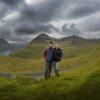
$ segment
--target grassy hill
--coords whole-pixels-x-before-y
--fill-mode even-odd
[[[34,81],[33,78],[27,77],[17,77],[12,79],[8,79],[0,78],[0,98],[3,100],[41,100],[62,100],[100,100],[100,63],[100,57],[99,59],[100,51],[99,53],[100,47],[93,50],[92,50],[85,55],[80,56],[68,59],[67,61],[66,59],[66,64],[71,65],[76,65],[77,67],[61,73],[61,77],[57,78],[54,77],[54,74],[51,79],[45,81],[41,76],[41,81]]]
[[[28,73],[39,72],[43,71],[44,67],[43,64],[44,64],[43,60],[38,60],[40,61],[31,59],[30,60],[26,59],[19,58],[6,56],[0,56],[0,73],[15,73],[13,74],[17,73],[15,74],[20,73]],[[39,64],[41,65],[43,66],[39,66]]]
[[[61,73],[61,77],[57,78],[52,73],[52,77],[48,80],[45,81],[43,77],[40,77],[41,81],[35,81],[34,82],[33,77],[23,77],[21,76],[10,79],[0,78],[0,99],[5,100],[55,100],[100,100],[100,44],[99,40],[90,40],[82,39],[79,37],[74,37],[69,37],[72,39],[66,38],[60,40],[61,47],[63,48],[63,61],[62,59],[60,70],[64,70]],[[19,73],[27,73],[40,72],[44,71],[44,61],[42,57],[42,49],[46,47],[48,43],[43,40],[39,42],[40,38],[39,38],[38,42],[33,42],[34,40],[25,48],[13,52],[10,57],[0,57],[0,72],[9,73],[14,73],[12,74]]]
[[[0,71],[3,72],[19,73],[24,72],[30,73],[31,72],[37,72],[44,71],[44,60],[42,55],[43,49],[47,47],[48,43],[48,42],[44,41],[48,38],[49,42],[50,41],[55,39],[44,34],[41,34],[35,39],[29,43],[29,45],[25,48],[14,51],[10,56],[11,57],[0,57]],[[81,38],[76,36],[74,36],[70,37],[64,38],[60,40],[60,44],[63,50],[63,58],[61,64],[61,69],[63,70],[72,67],[72,68],[75,67],[80,66],[84,64],[86,64],[91,61],[92,58],[93,62],[95,58],[94,57],[99,55],[100,47],[99,40],[89,40]],[[72,42],[75,41],[77,42]],[[59,40],[55,40],[57,41]],[[88,58],[89,57],[91,58]],[[5,67],[2,67],[3,66]]]
[[[93,54],[94,56],[99,55],[96,53],[99,53],[100,47],[99,42],[100,44],[100,40],[89,40],[81,38],[76,36],[73,36],[71,37],[64,38],[58,41],[60,41],[60,44],[63,50],[63,59],[61,63],[61,67],[62,69],[66,69],[67,66],[67,68],[70,67],[78,66],[85,63],[86,63],[90,61],[91,60],[86,57],[90,54],[90,58],[93,58],[94,61]],[[26,48],[20,49],[15,51],[10,55],[12,59],[14,58],[12,57],[23,60],[19,62],[23,63],[21,65],[24,70],[24,67],[22,65],[25,65],[26,70],[30,65],[33,70],[31,72],[34,70],[35,71],[33,72],[38,71],[34,69],[36,69],[40,70],[39,69],[43,71],[44,69],[43,70],[44,64],[43,65],[44,61],[42,54],[43,50],[43,49],[47,47],[48,46],[48,42],[44,41],[47,39],[49,40],[47,41],[51,41],[51,39],[57,41],[59,40],[55,40],[55,39],[48,36],[44,34],[40,34],[42,35],[39,35],[36,39],[32,40]],[[11,60],[13,61],[11,62],[10,62],[12,66],[11,68],[13,69],[13,65],[14,66],[12,62],[15,61],[16,60]],[[20,66],[20,63],[18,62],[15,63],[17,64],[15,65]],[[26,62],[28,61],[26,60],[31,61],[30,63]],[[82,57],[86,56],[84,60]],[[18,66],[16,70],[19,68]],[[76,61],[74,60],[79,59]],[[37,64],[35,63],[36,61],[37,63]],[[36,67],[37,66],[39,67]]]
[[[22,49],[16,50],[10,54],[12,55],[10,56],[16,57],[28,59],[30,58],[31,59],[37,59],[42,57],[42,52],[45,47],[46,49],[47,44],[48,46],[49,41],[55,40],[55,38],[49,37],[49,36],[45,34],[42,34],[40,35],[30,42],[28,46],[27,47]]]
[[[43,34],[40,35],[30,42],[29,45],[25,48],[17,50],[11,53],[12,58],[13,57],[16,57],[28,59],[38,59],[42,58],[42,53],[43,49],[47,47],[49,42],[50,41],[54,41],[55,43],[55,41],[59,42],[63,50],[64,57],[65,59],[80,55],[80,53],[85,53],[85,51],[88,52],[88,49],[92,49],[95,48],[96,45],[99,45],[100,41],[100,40],[88,40],[77,36],[73,36],[61,39],[58,39],[60,40],[47,36],[49,35]]]

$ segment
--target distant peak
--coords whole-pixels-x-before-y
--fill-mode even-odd
[[[37,36],[43,37],[48,36],[46,37],[50,37],[45,33],[41,33],[41,34]]]
[[[44,33],[42,33],[35,38],[35,39],[46,38],[44,39],[48,38],[46,39],[51,38],[50,36]]]
[[[75,35],[73,35],[66,38],[75,39],[83,39],[85,38]]]
[[[40,42],[44,42],[48,43],[50,41],[57,40],[55,38],[51,37],[45,33],[42,33],[40,34],[34,39],[29,43]]]

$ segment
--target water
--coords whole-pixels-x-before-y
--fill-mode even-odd
[[[0,55],[2,56],[6,56],[10,54],[11,52],[11,50],[7,50],[9,51],[0,51]]]
[[[11,52],[17,49],[26,47],[28,44],[23,44],[13,43],[11,44],[10,44],[12,48],[9,50],[1,50],[4,48],[1,48],[0,52],[0,56],[9,56]]]

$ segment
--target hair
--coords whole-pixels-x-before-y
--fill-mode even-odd
[[[52,40],[51,42],[50,40],[49,44],[53,44]]]

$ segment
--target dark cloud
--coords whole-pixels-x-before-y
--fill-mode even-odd
[[[61,5],[63,0],[62,1],[60,0],[44,0],[44,1],[31,6],[30,4],[30,6],[25,4],[23,4],[23,8],[22,6],[20,10],[21,14],[21,17],[22,19],[31,20],[35,23],[37,24],[40,23],[38,24],[42,23],[46,23],[52,20],[55,20],[56,16],[55,16],[57,12],[57,10],[60,6]]]
[[[30,37],[27,35],[19,35],[21,36],[17,35],[16,36],[10,35],[12,36],[8,36],[7,40],[12,43],[26,43],[30,41],[31,39],[32,41],[31,35]]]
[[[74,35],[76,35],[74,34],[78,35],[82,33],[78,28],[77,25],[72,23],[73,24],[64,24],[62,27],[62,33],[69,36]]]
[[[29,28],[29,25],[17,27],[15,30],[16,33],[19,34],[27,34],[27,33],[32,35],[33,34],[44,32],[47,33],[59,32],[59,29],[50,24],[46,25],[39,25],[32,27],[31,25]]]
[[[92,14],[96,12],[96,11],[93,7],[85,6],[79,6],[77,7],[72,9],[72,11],[68,13],[68,17],[71,18],[80,18],[85,17]]]
[[[11,7],[13,6],[15,6],[13,7],[18,6],[19,3],[23,1],[24,0],[0,0],[0,2],[4,3],[6,5]]]
[[[3,37],[13,41],[15,40],[18,41],[18,40],[22,42],[23,41],[30,39],[28,36],[29,35],[34,35],[42,32],[51,33],[56,33],[61,34],[66,36],[69,35],[77,34],[80,35],[85,35],[88,37],[90,37],[85,34],[83,33],[88,32],[99,32],[100,30],[100,26],[99,22],[100,14],[98,14],[100,11],[100,1],[98,0],[43,0],[36,2],[38,3],[28,4],[24,1],[26,0],[0,0],[0,37]],[[90,16],[94,16],[95,14],[95,18]],[[52,21],[55,24],[51,24]],[[10,34],[9,35],[9,36],[6,35]],[[96,35],[95,33],[94,35]],[[34,0],[33,1],[34,3]]]
[[[5,6],[5,3],[4,5],[1,1],[0,4],[0,19],[4,17],[8,12],[8,10],[9,12],[8,7]]]
[[[5,30],[5,24],[4,26],[0,26],[0,38],[5,38],[10,35],[11,29],[8,25],[8,28],[7,26]]]
[[[81,29],[81,26],[83,30],[87,32],[91,32],[89,33],[94,32],[100,32],[100,21],[99,23],[100,19],[100,18],[98,14],[97,13],[98,16],[95,15],[88,18],[83,21],[79,24]]]

